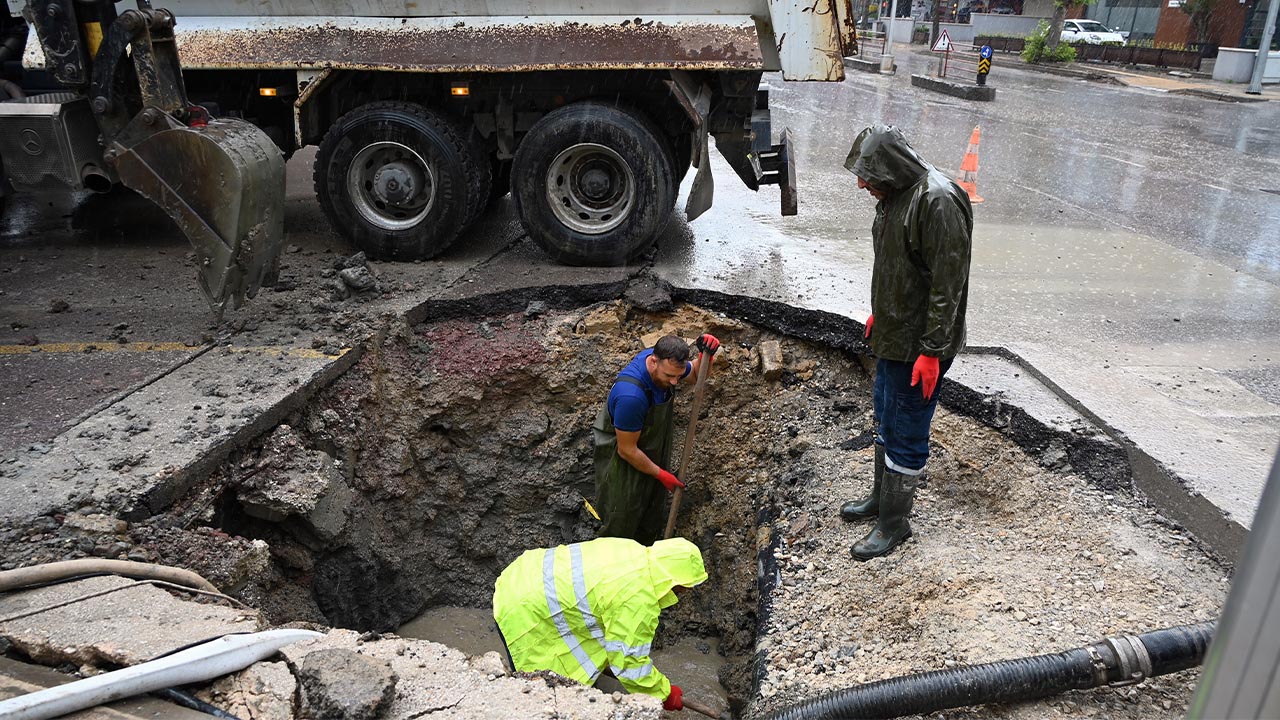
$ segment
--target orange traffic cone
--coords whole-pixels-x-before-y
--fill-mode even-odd
[[[976,126],[973,131],[965,154],[960,167],[960,176],[957,182],[967,193],[972,204],[982,203],[985,199],[978,195],[976,185],[978,166],[978,149],[980,141],[980,127]]]

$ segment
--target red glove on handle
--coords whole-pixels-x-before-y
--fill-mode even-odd
[[[874,317],[872,313],[866,318],[865,325],[864,338],[869,339],[874,321]]]
[[[701,351],[714,356],[720,345],[719,339],[709,333],[705,333],[698,338],[695,342],[695,346]]]
[[[686,487],[684,483],[678,479],[675,475],[666,470],[660,470],[657,479],[669,492],[673,492],[677,487],[682,488]]]
[[[914,364],[912,371],[911,387],[921,383],[923,397],[927,400],[931,398],[937,384],[940,371],[939,359],[934,357],[919,355]]]
[[[664,710],[671,711],[678,711],[684,708],[682,700],[682,691],[680,687],[673,684],[671,687],[670,693],[663,703]]]

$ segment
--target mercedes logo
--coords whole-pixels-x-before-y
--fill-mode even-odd
[[[22,146],[25,152],[33,156],[37,156],[43,153],[44,145],[40,136],[35,130],[27,128],[22,132]]]

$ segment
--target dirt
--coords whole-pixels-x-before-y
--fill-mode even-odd
[[[278,622],[307,619],[359,630],[388,630],[437,605],[485,607],[498,572],[523,549],[591,538],[597,525],[582,506],[594,494],[588,428],[618,369],[660,334],[714,332],[723,342],[701,419],[677,531],[702,547],[711,578],[664,615],[659,645],[690,635],[718,636],[726,662],[721,679],[736,710],[752,716],[831,689],[903,674],[1063,650],[1124,634],[1214,618],[1225,599],[1227,570],[1125,488],[1103,490],[1055,457],[1030,456],[1004,437],[969,419],[939,412],[927,487],[920,492],[913,519],[916,538],[887,558],[855,564],[847,549],[869,526],[843,524],[835,511],[869,484],[871,465],[870,377],[854,354],[768,333],[749,324],[688,306],[660,314],[611,303],[564,313],[531,306],[525,313],[400,325],[370,346],[356,365],[271,435],[231,460],[161,517],[97,532],[58,514],[0,531],[5,566],[85,554],[168,562],[194,568]],[[1038,703],[948,712],[940,718],[1031,718],[1088,715],[1122,718],[1181,718],[1197,675],[1185,672],[1131,688],[1080,692]],[[334,510],[314,512],[317,499],[270,506],[282,516],[254,514],[262,488],[297,480],[303,471],[350,492]],[[755,367],[753,350],[769,339],[781,342],[784,369],[778,381],[766,381]],[[779,582],[760,598],[760,569],[776,567]],[[692,392],[677,399],[677,418],[685,418]],[[85,505],[85,516],[111,509]]]

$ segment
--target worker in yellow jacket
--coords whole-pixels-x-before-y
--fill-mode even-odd
[[[678,602],[674,590],[696,586],[708,579],[699,549],[683,537],[661,540],[648,547],[626,538],[604,537],[589,542],[525,551],[503,571],[495,583],[494,616],[517,671],[548,670],[590,686],[608,669],[629,692],[648,694],[663,701],[665,710],[683,710],[681,688],[671,684],[648,657],[661,610]]]

